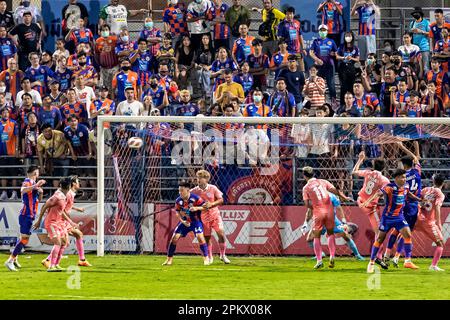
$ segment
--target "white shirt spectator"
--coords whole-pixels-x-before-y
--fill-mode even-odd
[[[207,0],[203,0],[199,3],[194,2],[196,1],[191,2],[188,6],[188,16],[190,15],[194,17],[204,17],[205,19],[201,19],[197,21],[188,23],[189,31],[193,34],[201,34],[210,32],[210,22],[206,20],[206,14],[211,10],[214,10],[214,6],[211,1]]]
[[[41,96],[39,92],[33,89],[30,91],[26,93],[29,93],[32,97],[32,99],[33,103],[37,104],[42,105],[42,101]],[[22,96],[25,92],[26,91],[22,90],[18,92],[16,96],[16,100],[15,104],[18,108],[19,107],[22,105]]]
[[[413,44],[409,45],[410,46],[403,45],[398,48],[398,51],[401,53],[402,57],[402,61],[405,63],[409,63],[411,58],[413,59],[417,57],[420,53],[420,49],[417,45]]]
[[[111,5],[107,5],[104,10],[107,16],[106,23],[110,26],[111,30],[110,29],[111,34],[119,35],[122,28],[127,28],[128,9],[123,5],[120,4],[116,6]]]
[[[310,152],[311,154],[320,155],[330,152],[330,141],[332,134],[334,130],[334,124],[311,124],[312,145]]]
[[[116,109],[116,115],[137,116],[139,116],[143,114],[144,108],[143,104],[135,99],[132,103],[130,103],[126,100],[119,103]]]
[[[81,90],[76,87],[74,87],[74,89],[77,95],[79,103],[85,104],[87,112],[88,112],[88,117],[90,118],[90,111],[91,102],[96,100],[96,97],[94,91],[91,87],[87,86],[83,86],[85,87]]]
[[[309,147],[309,143],[311,132],[311,128],[309,124],[293,124],[291,131],[291,134],[290,134],[293,139],[296,146],[295,156],[299,158],[306,158],[308,154]]]

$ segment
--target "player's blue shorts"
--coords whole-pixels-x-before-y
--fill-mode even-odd
[[[383,215],[382,216],[380,221],[379,230],[387,233],[390,229],[394,228],[398,231],[406,227],[409,227],[408,223],[405,218],[401,215],[402,216],[392,217],[387,217]]]
[[[31,230],[33,225],[34,219],[26,215],[20,215],[19,218],[20,233],[23,234],[27,235],[31,235]]]
[[[415,201],[414,203],[409,203],[405,204],[403,211],[403,212],[405,219],[408,223],[411,230],[413,230],[417,220],[418,214],[418,205]]]
[[[344,225],[335,215],[335,225],[333,230],[334,234],[336,234],[343,233],[344,231],[343,227]],[[326,233],[326,229],[327,228],[323,227],[321,233],[321,235],[325,235]]]
[[[181,234],[182,237],[185,237],[189,232],[193,231],[195,236],[196,235],[202,233],[203,233],[203,226],[201,221],[192,221],[189,227],[187,227],[183,224],[180,222],[175,229],[174,233],[177,234]]]

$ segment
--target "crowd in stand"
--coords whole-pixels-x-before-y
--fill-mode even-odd
[[[316,10],[323,18],[316,38],[308,48],[302,36],[301,18],[293,7],[275,8],[271,0],[261,0],[261,8],[248,8],[239,0],[227,3],[222,0],[196,0],[186,3],[170,0],[163,12],[163,28],[158,30],[149,9],[129,10],[117,0],[113,0],[99,11],[98,34],[88,28],[88,12],[85,6],[75,0],[69,0],[62,13],[63,38],[57,40],[54,52],[42,50],[42,43],[46,36],[44,22],[38,9],[25,0],[13,13],[8,11],[5,1],[0,1],[0,153],[1,201],[17,199],[16,181],[4,177],[20,175],[20,164],[38,164],[43,175],[67,176],[74,167],[96,167],[94,131],[98,115],[128,115],[195,116],[200,115],[259,117],[322,116],[373,117],[442,117],[450,115],[450,95],[448,65],[450,54],[450,23],[445,22],[443,11],[437,8],[434,13],[435,22],[430,23],[419,6],[411,13],[412,21],[403,34],[401,46],[386,40],[381,57],[376,54],[376,19],[379,9],[372,0],[358,0],[351,6],[351,14],[360,20],[357,32],[344,31],[342,4],[334,0],[323,1]],[[142,29],[135,38],[128,28],[127,18],[142,19]],[[262,21],[256,33],[250,32],[250,11],[260,13]],[[335,134],[338,141],[349,139],[345,133],[348,128],[328,131],[322,130],[316,134]],[[77,172],[83,177],[95,177],[94,168]],[[82,180],[83,187],[95,188],[95,178]],[[322,147],[317,157],[332,157],[331,150]],[[301,140],[305,133],[295,127],[294,139]],[[335,73],[338,77],[340,90],[336,90]],[[305,63],[312,58],[313,64]]]

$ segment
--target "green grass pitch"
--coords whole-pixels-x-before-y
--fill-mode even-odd
[[[376,277],[366,274],[367,261],[360,262],[350,258],[337,258],[335,269],[328,269],[326,260],[325,268],[317,271],[312,269],[315,261],[305,257],[230,257],[232,264],[225,265],[216,257],[213,265],[204,266],[200,256],[175,256],[174,266],[160,266],[166,257],[155,255],[107,255],[103,258],[88,254],[87,259],[95,266],[88,268],[81,267],[79,277],[80,289],[69,289],[67,283],[73,286],[77,283],[73,273],[64,272],[56,273],[47,273],[40,262],[45,256],[41,254],[24,254],[18,258],[23,268],[18,272],[10,272],[2,265],[0,271],[0,299],[157,299],[223,299],[227,300],[240,299],[260,300],[338,299],[450,299],[450,259],[442,259],[439,266],[447,271],[439,273],[427,270],[431,259],[414,259],[420,270],[396,269],[382,270]],[[64,268],[77,263],[77,256],[71,255],[66,259],[62,259],[61,264]],[[7,260],[7,254],[2,254],[3,261]]]

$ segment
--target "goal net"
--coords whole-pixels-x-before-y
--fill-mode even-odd
[[[449,118],[364,118],[335,117],[261,118],[225,117],[149,117],[100,116],[98,121],[97,142],[98,162],[97,247],[99,256],[105,253],[150,253],[165,254],[174,228],[178,222],[173,205],[178,195],[178,183],[185,180],[196,186],[195,173],[202,168],[211,174],[210,183],[216,185],[223,193],[224,203],[220,208],[226,236],[227,253],[241,255],[314,255],[301,226],[305,219],[306,209],[303,202],[302,189],[305,184],[302,174],[303,166],[312,166],[318,178],[326,179],[355,201],[340,203],[350,226],[349,230],[361,254],[368,256],[375,235],[367,217],[355,203],[364,180],[351,172],[363,150],[366,157],[359,169],[370,168],[373,159],[382,158],[386,161],[385,176],[391,178],[392,171],[401,166],[399,159],[407,153],[405,149],[419,156],[422,169],[422,187],[431,186],[433,173],[441,173],[448,179],[450,124]],[[434,250],[432,241],[420,232],[415,232],[413,254],[417,256],[431,256]],[[198,244],[192,234],[177,244],[177,253],[199,253]],[[443,235],[446,242],[450,234],[450,211],[445,202],[442,212]],[[343,237],[337,237],[337,254],[344,256],[352,254]],[[144,144],[138,148],[129,145],[130,137],[139,137]],[[214,253],[218,248],[213,230]],[[450,256],[450,249],[446,247],[443,256]],[[326,245],[327,241],[324,235],[321,242]],[[380,212],[383,203],[380,199]]]

